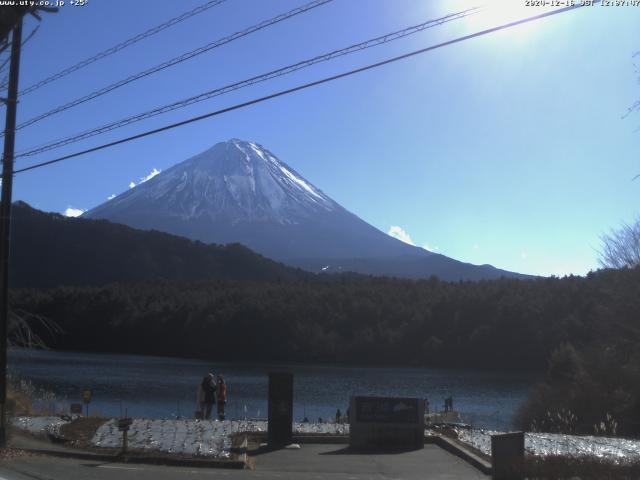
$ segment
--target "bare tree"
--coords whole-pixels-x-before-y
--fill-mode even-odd
[[[638,83],[640,83],[640,50],[635,52],[633,56],[635,72],[638,76]],[[640,112],[640,100],[635,101],[628,109],[627,113],[623,117],[623,118],[628,116],[634,112]]]
[[[38,315],[35,315],[25,311],[10,311],[8,330],[8,342],[9,346],[17,346],[37,348],[47,348],[46,341],[33,330],[36,328],[49,336],[53,338],[56,334],[62,333],[58,325],[51,321]]]
[[[640,216],[631,224],[623,224],[618,230],[612,229],[610,233],[601,236],[601,244],[599,263],[605,268],[632,268],[640,265]],[[635,69],[638,76],[638,83],[640,83],[640,50],[633,55]],[[629,107],[625,117],[635,112],[640,112],[640,100],[637,100],[634,104]],[[640,178],[640,173],[631,179],[636,180]]]
[[[640,216],[631,224],[624,224],[618,229],[614,229],[608,234],[601,236],[600,263],[604,268],[632,268],[640,265]]]

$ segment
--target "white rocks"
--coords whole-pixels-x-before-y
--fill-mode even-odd
[[[128,434],[129,448],[133,450],[152,451],[209,457],[224,458],[229,457],[229,452],[231,445],[230,435],[238,431],[237,426],[230,422],[183,420],[158,420],[134,419]],[[98,428],[91,442],[96,446],[101,447],[120,448],[122,441],[122,432],[118,431],[117,420],[112,419]]]
[[[60,430],[61,426],[69,422],[71,420],[66,420],[56,416],[38,416],[34,417],[17,417],[12,419],[12,425],[15,427],[36,435],[43,434],[48,434],[56,437],[60,436]]]
[[[198,420],[157,420],[135,419],[132,424],[128,433],[129,448],[146,451],[153,451],[218,458],[228,458],[230,454],[232,434],[244,432],[267,432],[267,422],[258,420],[239,421],[235,420],[218,421]],[[122,440],[122,433],[117,429],[117,420],[110,420],[98,429],[92,441],[94,445],[101,447],[120,448]],[[303,423],[294,423],[294,432],[299,433],[334,434],[343,434],[348,433],[348,425],[325,423],[321,424]]]
[[[168,419],[164,420],[134,419],[128,434],[129,448],[137,450],[199,456],[210,458],[230,458],[231,436],[236,433],[249,432],[266,432],[268,424],[266,420],[231,420],[221,421]],[[552,455],[591,456],[616,459],[640,459],[640,440],[633,440],[617,438],[539,433],[525,433],[525,449],[528,454],[539,456]],[[18,417],[12,420],[13,426],[34,434],[49,434],[58,437],[61,426],[70,421],[59,417],[46,416],[42,417]],[[117,420],[111,419],[98,428],[92,442],[96,447],[121,448],[122,435],[117,426]],[[293,433],[325,435],[323,434],[348,435],[350,425],[331,423],[293,423]],[[489,455],[491,447],[491,434],[500,433],[495,431],[458,429],[458,439]]]
[[[537,456],[558,455],[581,456],[592,456],[611,459],[640,459],[640,440],[633,440],[618,438],[570,435],[543,433],[525,433],[525,450],[527,454]],[[491,435],[499,432],[480,430],[467,430],[459,429],[458,434],[458,439],[490,455],[491,450]]]
[[[295,433],[314,434],[324,434],[347,435],[349,434],[349,425],[344,423],[293,423],[293,430]]]
[[[134,419],[128,434],[129,448],[139,450],[199,456],[211,458],[230,458],[231,437],[234,433],[251,432],[266,432],[268,425],[266,420],[230,420],[222,421],[166,419],[162,420]],[[528,454],[539,456],[552,455],[591,456],[616,459],[640,459],[640,440],[633,440],[617,438],[539,433],[525,433],[525,449]],[[47,434],[59,437],[60,427],[71,420],[53,416],[17,417],[12,420],[12,425],[33,434]],[[111,419],[98,428],[92,442],[96,447],[121,448],[122,435],[117,426],[117,420]],[[293,423],[293,433],[325,435],[323,434],[348,435],[350,425],[331,423]],[[457,429],[458,439],[489,455],[491,448],[491,435],[499,432],[485,430]]]

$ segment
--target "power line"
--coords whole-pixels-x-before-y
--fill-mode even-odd
[[[51,116],[106,94],[116,89],[190,59],[196,56],[278,23],[333,1],[334,0],[313,0],[312,2],[279,15],[243,30],[217,40],[208,44],[169,60],[143,71],[130,76],[124,79],[114,83],[46,112],[17,125],[16,130],[24,128]]]
[[[23,96],[36,90],[50,83],[81,69],[91,64],[139,42],[187,19],[204,12],[226,1],[227,0],[212,0],[150,29],[136,35],[116,45],[96,54],[44,79],[21,91],[19,95]]]
[[[36,25],[33,29],[22,42],[21,47],[24,47],[33,37],[37,32],[40,26],[41,25]],[[2,73],[8,65],[11,58],[10,54],[0,66],[0,73]],[[0,89],[5,88],[8,82],[8,74],[7,76],[7,80],[2,82]]]
[[[15,174],[32,170],[57,163],[83,155],[101,150],[149,136],[202,120],[260,103],[289,94],[380,67],[424,53],[472,39],[526,23],[584,7],[583,3],[570,6],[510,22],[451,40],[381,61],[308,83],[294,87],[215,111],[135,135],[124,138],[51,160],[32,165],[15,171]],[[600,0],[595,0],[596,4]]]
[[[6,42],[0,42],[0,53],[2,53],[9,48],[12,44],[13,43],[9,42],[5,41]]]
[[[54,149],[58,148],[138,122],[152,117],[161,114],[181,108],[246,87],[250,86],[306,68],[313,65],[396,40],[451,21],[460,19],[477,12],[479,8],[474,8],[459,12],[437,19],[428,21],[393,32],[356,44],[283,67],[278,69],[209,91],[138,114],[68,137],[51,142],[18,154],[16,158],[36,155]]]

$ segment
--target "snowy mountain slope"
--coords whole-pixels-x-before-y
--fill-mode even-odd
[[[238,242],[265,256],[291,265],[304,266],[315,272],[316,265],[328,263],[354,266],[354,270],[368,273],[385,274],[385,265],[394,265],[394,259],[403,259],[387,273],[402,277],[403,265],[410,265],[411,277],[430,275],[429,261],[416,266],[415,262],[435,256],[426,250],[406,244],[378,230],[339,205],[289,166],[263,147],[253,142],[233,139],[222,142],[89,211],[83,217],[109,220],[141,229],[154,229],[209,243],[224,244]],[[481,267],[472,266],[438,255],[438,275],[450,278],[484,278]],[[451,262],[451,271],[443,275],[447,268],[443,263]],[[486,278],[494,278],[496,269],[492,268]],[[469,276],[468,269],[475,269]]]
[[[210,243],[239,242],[268,257],[280,260],[315,257],[342,258],[387,257],[406,254],[428,256],[429,252],[403,243],[386,235],[347,211],[266,149],[254,143],[234,139],[216,146],[177,165],[84,214],[88,218],[101,218],[143,229],[155,229]]]

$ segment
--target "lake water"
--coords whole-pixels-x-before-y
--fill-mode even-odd
[[[275,371],[291,371],[294,375],[294,419],[300,422],[305,416],[312,420],[333,418],[338,407],[344,413],[351,395],[371,395],[428,398],[432,409],[442,409],[445,398],[452,394],[455,409],[461,413],[465,421],[481,428],[508,429],[515,412],[539,377],[530,373],[496,372],[418,368],[376,368],[296,365],[248,365],[217,363],[198,360],[142,356],[43,351],[14,349],[9,352],[9,371],[13,377],[28,380],[36,387],[53,392],[63,404],[81,403],[83,388],[91,388],[93,396],[89,412],[107,416],[119,416],[126,410],[130,416],[152,418],[193,417],[197,385],[207,372],[222,373],[227,381],[229,393],[227,418],[266,418],[268,373]]]

